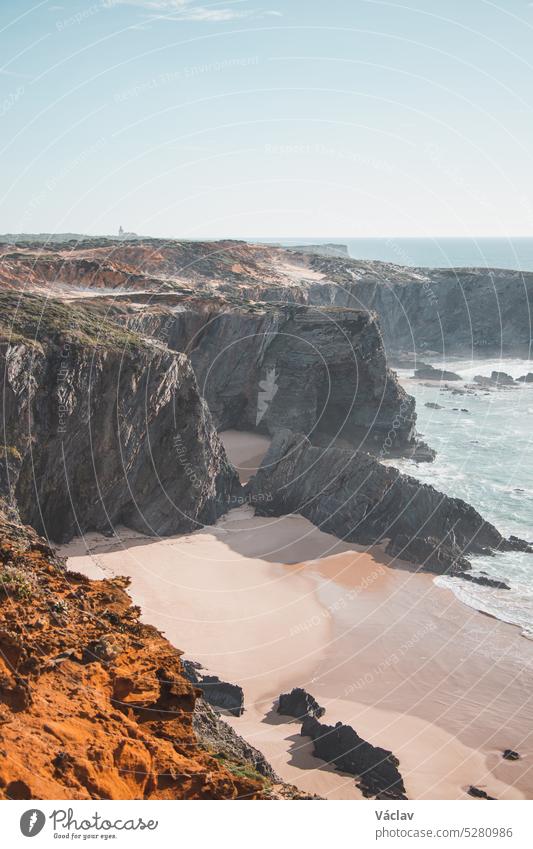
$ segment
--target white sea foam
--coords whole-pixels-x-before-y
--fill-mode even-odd
[[[435,463],[415,465],[412,461],[400,460],[392,464],[449,495],[466,500],[504,534],[533,540],[533,439],[530,416],[533,409],[533,385],[529,384],[510,389],[492,390],[489,394],[457,395],[442,390],[439,385],[429,386],[411,380],[412,372],[402,369],[399,374],[408,392],[417,398],[418,425],[426,442],[438,451]],[[506,582],[511,590],[495,590],[457,579],[438,577],[435,582],[452,590],[462,602],[503,620],[518,625],[526,636],[533,638],[533,555],[518,553],[497,553],[491,558],[473,558],[473,570]],[[430,362],[435,366],[450,369],[462,376],[464,383],[454,383],[453,388],[463,388],[477,374],[488,376],[493,370],[506,372],[515,378],[533,370],[529,360],[499,360]],[[438,402],[444,409],[437,410],[424,406],[429,402]]]

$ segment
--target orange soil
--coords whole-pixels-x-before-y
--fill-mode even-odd
[[[4,523],[0,528],[0,776],[0,798],[96,799],[262,798],[266,793],[263,782],[236,775],[197,744],[190,721],[197,693],[183,677],[179,653],[155,628],[139,623],[139,612],[123,589],[129,583],[123,579],[92,581],[78,574],[66,573],[52,551],[32,531]]]

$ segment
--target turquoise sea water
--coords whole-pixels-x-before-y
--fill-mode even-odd
[[[512,534],[533,542],[533,435],[531,427],[533,416],[533,384],[487,392],[478,389],[476,395],[455,395],[441,389],[438,383],[431,386],[412,380],[412,370],[398,369],[398,374],[405,388],[417,400],[418,428],[425,441],[437,450],[437,457],[433,464],[418,464],[404,460],[393,462],[396,467],[452,496],[459,497],[471,504],[506,535]],[[467,583],[458,579],[439,577],[436,582],[452,590],[463,602],[521,627],[524,634],[533,638],[533,554],[503,553],[494,556],[473,559],[473,569],[505,581],[512,590],[496,590]],[[432,365],[445,367],[458,373],[465,381],[447,385],[462,389],[477,374],[489,376],[493,369],[507,372],[515,378],[533,370],[533,363],[522,360],[450,360],[445,363],[433,361]],[[425,406],[427,402],[440,404],[443,409],[435,410]]]
[[[533,272],[533,237],[511,238],[402,238],[390,237],[368,238],[353,238],[340,236],[336,238],[327,237],[269,240],[278,242],[285,245],[331,243],[347,244],[351,258],[359,259],[380,260],[408,266],[439,267],[468,267],[477,266],[491,268],[507,268]]]

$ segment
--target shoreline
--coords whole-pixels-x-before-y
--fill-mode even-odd
[[[311,742],[301,737],[298,723],[271,711],[278,694],[301,685],[327,708],[323,723],[349,722],[363,738],[392,751],[399,759],[409,798],[469,798],[464,789],[472,783],[498,798],[533,798],[533,731],[533,705],[528,694],[529,669],[533,669],[533,643],[522,637],[516,627],[484,616],[459,602],[451,592],[435,585],[432,576],[389,566],[391,561],[378,546],[368,550],[322,533],[299,515],[272,520],[254,517],[250,507],[241,507],[224,516],[215,526],[184,536],[161,539],[147,538],[126,529],[117,529],[124,541],[116,543],[93,533],[62,548],[70,567],[94,578],[123,573],[131,578],[129,593],[142,610],[142,619],[162,630],[170,641],[212,673],[244,687],[245,715],[225,718],[239,734],[262,751],[283,779],[327,798],[361,799],[353,777],[342,775],[311,755]],[[504,748],[518,749],[523,759],[510,763],[500,757]]]

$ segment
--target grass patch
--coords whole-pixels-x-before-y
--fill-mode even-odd
[[[19,461],[23,458],[20,452],[15,446],[0,445],[0,459],[9,459],[13,461]]]
[[[35,588],[31,580],[23,570],[12,566],[4,566],[0,572],[0,598],[4,595],[17,600],[28,600],[33,597]]]
[[[66,340],[81,343],[88,346],[121,349],[128,345],[144,348],[148,347],[142,336],[108,319],[104,310],[96,305],[90,308],[63,303],[55,299],[46,298],[31,294],[20,295],[9,292],[0,293],[0,335],[10,342],[21,341],[31,344],[48,341]]]
[[[217,752],[219,753],[212,753],[212,756],[223,764],[226,768],[230,772],[237,777],[254,781],[261,783],[265,787],[270,785],[270,781],[258,772],[250,762],[241,762],[239,763],[227,758],[223,753]]]

